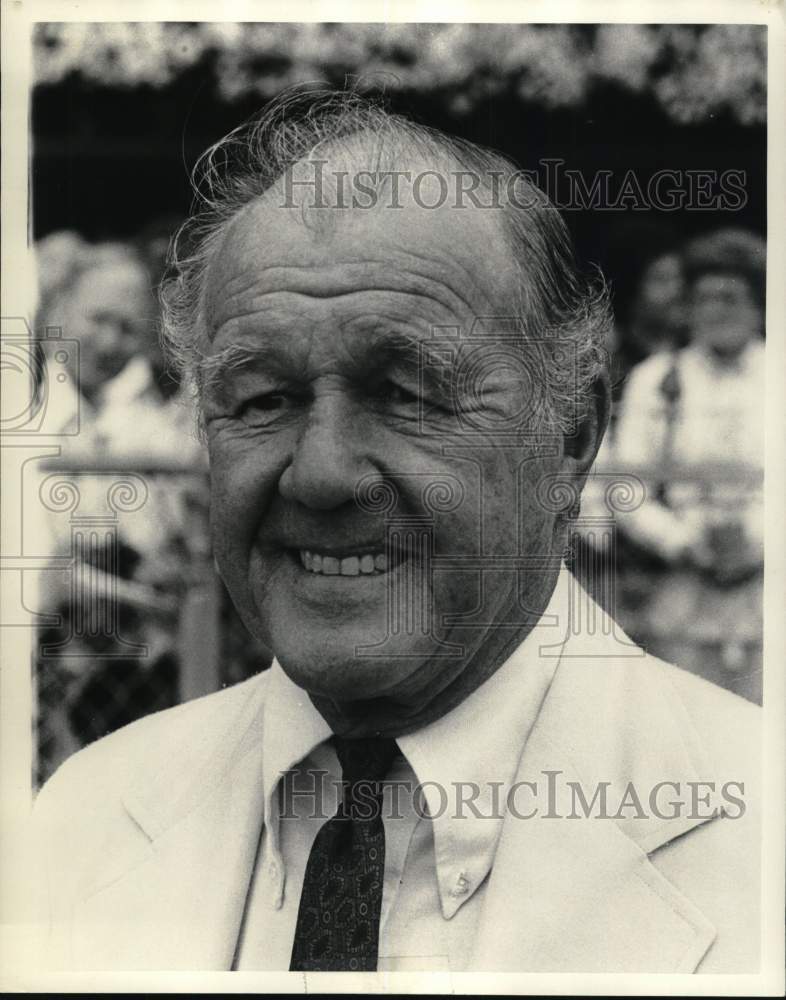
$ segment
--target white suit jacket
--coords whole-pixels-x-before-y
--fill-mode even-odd
[[[520,761],[518,780],[535,780],[545,771],[562,771],[560,787],[577,780],[588,793],[602,781],[619,791],[632,781],[643,798],[657,782],[742,782],[745,812],[737,818],[704,816],[553,819],[505,818],[468,969],[531,972],[756,972],[759,967],[759,708],[694,676],[649,657],[622,657],[618,642],[599,634],[569,639]],[[141,720],[69,758],[40,794],[34,813],[34,851],[40,873],[40,903],[45,911],[47,967],[84,970],[230,970],[263,821],[261,730],[267,677],[263,674],[228,689]]]

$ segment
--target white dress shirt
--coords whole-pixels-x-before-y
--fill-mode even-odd
[[[507,792],[516,774],[522,752],[559,662],[552,646],[566,634],[569,576],[563,568],[549,604],[539,622],[510,658],[482,685],[447,715],[397,740],[401,752],[386,781],[383,807],[386,847],[378,964],[380,970],[461,970],[469,958],[502,823]],[[265,708],[263,741],[264,827],[248,895],[234,966],[238,970],[287,970],[289,965],[305,869],[313,841],[322,825],[336,813],[341,770],[329,740],[331,730],[305,693],[289,680],[274,660]]]

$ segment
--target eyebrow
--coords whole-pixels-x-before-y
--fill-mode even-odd
[[[428,358],[438,344],[399,330],[371,338],[364,356],[374,360],[373,369],[380,371],[393,364],[401,365],[403,369],[423,379],[424,366],[428,373],[428,383],[441,390],[450,390],[454,383],[453,376],[454,365],[439,358],[439,354],[433,353],[431,365]],[[232,344],[213,354],[203,356],[196,364],[196,381],[198,389],[201,393],[214,391],[220,388],[230,375],[247,371],[281,371],[281,358],[273,344],[262,341],[252,346]]]
[[[230,345],[211,355],[203,355],[196,364],[196,381],[199,392],[208,392],[219,388],[231,373],[258,370],[273,366],[274,353],[271,345],[262,342],[252,348],[236,344]]]
[[[431,340],[414,336],[400,330],[384,337],[371,351],[380,358],[377,367],[382,368],[388,366],[392,363],[400,365],[406,372],[417,375],[419,382],[423,381],[424,369],[429,372],[429,383],[440,389],[450,389],[453,383],[453,366],[447,366],[443,364],[435,365],[432,360],[437,357],[431,353],[435,345]],[[431,356],[432,363],[428,364]]]

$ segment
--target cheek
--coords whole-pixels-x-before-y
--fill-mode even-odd
[[[484,518],[487,546],[502,555],[538,555],[548,553],[554,524],[554,516],[542,499],[552,477],[559,472],[560,464],[557,457],[545,459],[540,456],[530,456],[506,461],[493,478],[490,473],[489,480],[494,485],[484,491]]]
[[[247,557],[254,539],[258,532],[261,519],[270,501],[270,496],[275,487],[275,480],[265,468],[252,449],[233,448],[224,442],[217,444],[209,439],[208,447],[210,460],[210,516],[216,553],[219,558],[227,552],[235,559]]]
[[[456,512],[438,517],[435,526],[434,549],[439,567],[439,557],[484,555],[488,561],[483,576],[479,570],[441,570],[435,574],[436,597],[439,607],[467,611],[483,600],[505,601],[513,587],[519,587],[523,578],[527,586],[538,590],[542,581],[540,572],[528,571],[522,579],[504,563],[496,564],[494,559],[519,555],[550,557],[561,547],[555,528],[555,514],[541,501],[541,479],[558,471],[557,459],[508,460],[501,457],[483,467],[482,490],[477,468],[469,474],[451,470],[461,480],[465,490],[465,500]]]

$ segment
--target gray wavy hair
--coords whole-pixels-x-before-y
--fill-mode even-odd
[[[538,345],[537,373],[545,380],[545,417],[551,428],[567,434],[588,397],[592,384],[606,369],[611,316],[608,291],[599,271],[586,275],[577,266],[568,229],[550,199],[503,155],[389,112],[378,99],[363,95],[356,89],[332,90],[312,85],[299,85],[284,92],[254,117],[211,146],[198,160],[192,175],[194,202],[191,215],[169,245],[169,277],[161,285],[163,343],[172,365],[199,397],[209,363],[210,338],[205,312],[205,289],[210,266],[231,221],[242,209],[267,192],[299,163],[329,154],[357,159],[360,154],[374,158],[377,171],[385,164],[399,169],[419,156],[435,166],[447,164],[480,178],[479,191],[506,190],[508,196],[500,208],[501,226],[520,275],[517,302],[505,304],[523,333],[522,344]]]

